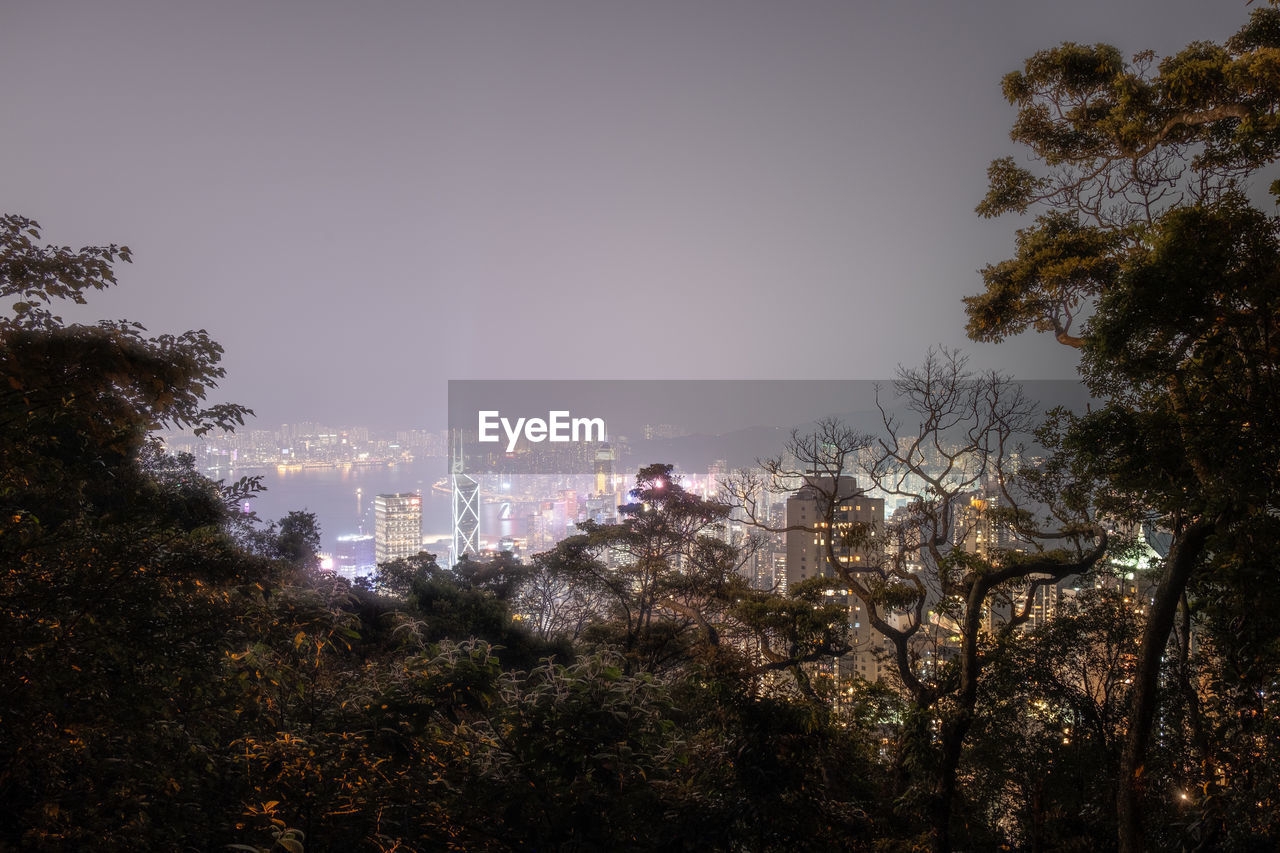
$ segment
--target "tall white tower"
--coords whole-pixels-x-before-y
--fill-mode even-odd
[[[453,523],[452,536],[451,565],[459,562],[465,554],[477,555],[479,551],[479,491],[477,481],[465,472],[465,455],[463,451],[461,430],[454,430],[451,436],[452,514]]]

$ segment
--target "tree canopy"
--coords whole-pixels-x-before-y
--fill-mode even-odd
[[[1237,644],[1220,621],[1233,602],[1233,623],[1249,617],[1249,596],[1268,595],[1277,569],[1272,545],[1280,486],[1277,370],[1280,366],[1280,221],[1254,206],[1251,184],[1275,162],[1280,141],[1280,10],[1261,7],[1225,45],[1198,41],[1165,60],[1145,52],[1128,61],[1112,46],[1067,44],[1037,53],[1004,81],[1004,94],[1018,110],[1011,137],[1030,154],[1028,166],[1003,156],[989,169],[990,191],[978,208],[980,215],[1034,214],[1034,221],[1017,232],[1014,257],[983,269],[984,291],[966,300],[971,338],[993,342],[1029,329],[1052,332],[1058,341],[1080,350],[1082,376],[1101,405],[1066,422],[1060,437],[1079,479],[1095,483],[1091,500],[1116,522],[1158,525],[1172,537],[1145,622],[1120,769],[1118,840],[1125,853],[1144,849],[1142,816],[1174,796],[1154,789],[1148,760],[1154,723],[1162,708],[1161,673],[1177,613],[1218,654]],[[1189,641],[1183,636],[1180,696],[1203,761],[1191,776],[1215,804],[1205,823],[1220,838],[1242,825],[1265,826],[1256,809],[1271,796],[1235,796],[1208,744],[1199,705],[1220,698],[1186,676]],[[1251,634],[1253,654],[1262,654],[1275,640]],[[1256,684],[1263,694],[1275,685],[1275,667]],[[1204,657],[1203,680],[1225,662]]]

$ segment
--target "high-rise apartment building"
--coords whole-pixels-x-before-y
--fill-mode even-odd
[[[859,564],[875,558],[880,550],[874,545],[846,546],[842,541],[842,531],[850,530],[854,524],[861,524],[878,533],[884,529],[884,499],[870,497],[860,491],[854,477],[842,476],[835,480],[828,478],[808,478],[805,484],[786,501],[786,526],[790,529],[786,537],[786,560],[788,587],[818,576],[835,576],[836,572],[827,559],[827,541],[832,540],[836,558],[856,572]],[[834,502],[834,527],[827,527],[826,508]]]
[[[419,493],[377,494],[374,503],[374,547],[376,563],[381,563],[415,555],[422,550],[422,499]]]
[[[807,477],[804,485],[786,501],[786,575],[788,588],[815,577],[837,577],[838,573],[829,560],[828,547],[830,542],[836,560],[853,572],[858,572],[879,558],[884,525],[884,499],[871,497],[859,490],[853,477]],[[838,595],[847,607],[853,651],[839,662],[839,674],[855,673],[870,682],[880,678],[880,657],[876,651],[884,648],[884,637],[872,628],[866,614],[865,606],[857,596],[836,590],[832,595]],[[844,534],[853,530],[857,524],[874,535],[857,544],[846,544]],[[832,508],[831,520],[827,516],[828,507]]]
[[[614,467],[618,457],[615,449],[611,445],[605,444],[597,448],[594,459],[595,495],[613,494],[614,489]]]

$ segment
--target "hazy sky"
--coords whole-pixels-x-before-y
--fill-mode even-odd
[[[308,419],[337,423],[444,425],[445,380],[475,378],[875,378],[921,359],[930,344],[966,345],[978,365],[1007,367],[1030,379],[1070,376],[1071,356],[1042,336],[991,347],[965,343],[961,297],[979,289],[977,269],[1009,253],[1015,220],[982,221],[973,214],[991,158],[1016,152],[1006,136],[1013,112],[1000,96],[999,79],[1036,50],[1070,40],[1169,53],[1196,39],[1223,40],[1247,17],[1245,0],[881,0],[458,0],[451,2],[0,0],[0,209],[36,218],[59,244],[127,243],[136,253],[116,292],[95,297],[83,318],[128,317],[160,333],[203,327],[226,347],[229,375],[216,396],[252,406],[263,425]]]

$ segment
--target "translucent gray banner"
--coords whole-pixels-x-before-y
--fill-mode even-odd
[[[626,471],[657,462],[676,465],[677,470],[705,472],[711,467],[742,468],[781,453],[792,432],[811,433],[819,420],[835,418],[852,429],[874,435],[884,432],[886,418],[909,430],[921,414],[912,410],[893,380],[452,380],[448,387],[448,416],[454,465],[470,473],[495,475],[594,476],[603,470]],[[1083,409],[1088,393],[1075,381],[1041,380],[1018,383],[1022,393],[1041,411],[1059,407]]]

